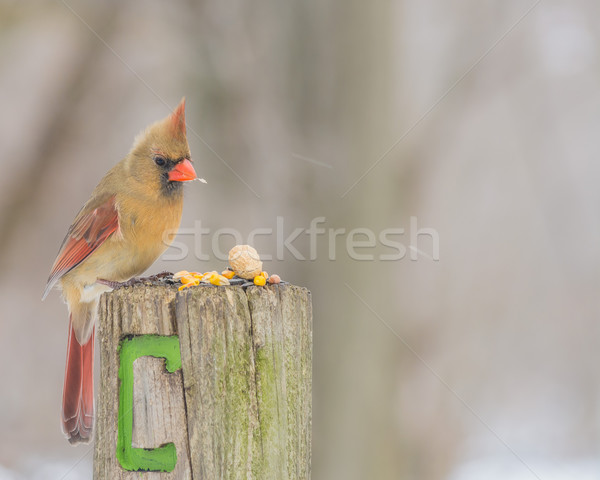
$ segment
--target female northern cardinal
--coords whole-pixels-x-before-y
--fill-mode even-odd
[[[132,151],[105,175],[76,217],[69,229],[52,268],[43,299],[58,281],[69,310],[70,320],[62,408],[63,430],[71,443],[88,442],[92,435],[94,416],[93,374],[95,316],[100,295],[118,282],[123,282],[145,271],[170,244],[180,223],[183,203],[182,182],[197,179],[191,162],[185,124],[185,98],[175,111],[165,119],[152,125],[136,138]]]

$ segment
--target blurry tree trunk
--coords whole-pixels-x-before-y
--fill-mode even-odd
[[[315,380],[316,400],[321,407],[315,411],[315,464],[320,479],[343,478],[347,480],[404,478],[410,458],[403,446],[395,405],[402,345],[346,286],[350,286],[378,313],[389,321],[391,315],[398,318],[393,301],[394,273],[377,261],[357,261],[351,258],[343,240],[354,227],[368,228],[375,232],[382,228],[400,226],[407,191],[398,188],[399,178],[390,169],[395,162],[392,156],[348,190],[380,157],[401,132],[393,122],[391,95],[394,69],[398,54],[391,48],[395,9],[395,2],[364,2],[352,1],[330,9],[327,28],[321,29],[322,36],[313,40],[318,46],[326,45],[334,38],[333,46],[323,47],[329,56],[324,63],[332,65],[328,73],[333,77],[329,102],[313,105],[315,118],[306,120],[321,129],[335,132],[334,148],[329,148],[336,168],[329,181],[336,187],[331,198],[314,198],[322,206],[320,213],[336,220],[335,228],[345,227],[345,234],[337,245],[334,280],[327,272],[332,265],[324,261],[316,264],[323,269],[317,274],[312,270],[309,277],[329,283],[341,278],[336,291],[338,302],[330,302],[327,298],[318,304],[321,316],[329,320],[318,325],[319,335],[336,342],[316,349],[315,356],[326,368],[317,372]],[[377,168],[388,168],[384,181],[377,179]],[[341,363],[350,374],[340,375],[335,372]],[[316,1],[307,8],[318,9]],[[321,191],[329,194],[331,186]]]
[[[79,101],[87,92],[86,87],[94,71],[93,66],[106,48],[100,38],[104,41],[111,39],[114,19],[117,15],[118,3],[113,1],[95,4],[94,31],[97,36],[90,34],[82,37],[79,55],[72,68],[67,74],[65,83],[52,99],[48,99],[45,107],[53,110],[52,114],[46,116],[48,122],[41,138],[33,138],[36,148],[30,158],[21,158],[20,162],[28,165],[21,178],[14,181],[10,192],[3,197],[8,200],[0,207],[0,251],[6,251],[13,235],[18,231],[16,227],[22,218],[28,218],[32,209],[40,204],[40,186],[59,160],[64,162],[64,158],[57,154],[62,140],[66,137],[65,132],[73,126],[74,111]],[[0,255],[0,261],[5,259]],[[26,184],[27,188],[22,187]]]

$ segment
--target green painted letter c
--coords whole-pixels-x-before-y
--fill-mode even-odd
[[[165,364],[167,371],[173,373],[181,368],[180,346],[178,336],[143,335],[122,339],[119,348],[120,359],[119,372],[120,385],[119,396],[117,450],[116,455],[119,462],[124,469],[131,471],[158,471],[169,472],[174,469],[177,461],[176,447],[172,442],[153,449],[132,447],[133,424],[133,364],[136,359],[143,356],[151,356],[165,359]]]

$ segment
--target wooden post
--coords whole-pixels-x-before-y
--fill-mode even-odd
[[[94,479],[276,479],[310,479],[311,443],[312,314],[310,294],[306,289],[286,284],[263,287],[215,286],[193,287],[178,293],[177,286],[156,283],[118,289],[102,296],[99,309],[100,369],[101,375],[97,401],[94,470]]]

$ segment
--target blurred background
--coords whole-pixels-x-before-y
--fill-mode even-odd
[[[74,0],[52,2],[0,0],[0,10],[0,398],[0,479],[91,479],[92,446],[70,448],[60,431],[59,416],[67,336],[67,309],[56,292],[40,300],[51,265],[68,226],[103,174],[125,155],[141,128],[163,117],[186,95],[188,137],[196,169],[209,183],[188,185],[180,243],[189,250],[172,249],[148,272],[224,269],[212,242],[224,253],[236,242],[232,235],[214,235],[221,229],[236,229],[246,239],[253,228],[280,229],[283,240],[301,228],[292,244],[303,259],[286,246],[277,260],[278,235],[259,235],[253,242],[261,254],[275,257],[265,268],[312,291],[314,304],[313,480],[600,479],[600,268],[600,141],[600,2],[589,0],[420,1],[240,0],[98,2]],[[312,252],[307,227],[317,217],[325,217]],[[200,226],[209,230],[200,243],[189,231]],[[381,230],[399,229],[382,243]]]

